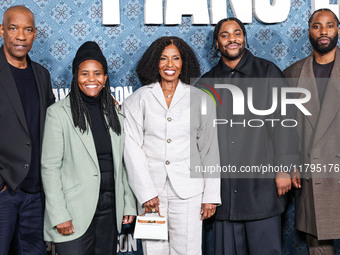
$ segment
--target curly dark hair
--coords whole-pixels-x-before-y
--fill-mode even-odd
[[[178,79],[187,84],[190,84],[190,78],[198,78],[200,75],[200,66],[198,62],[194,52],[188,44],[180,38],[173,36],[168,37],[161,37],[154,41],[145,52],[142,57],[139,61],[137,67],[137,73],[142,84],[145,85],[161,81],[161,78],[159,74],[159,67],[158,67],[161,55],[163,51],[168,45],[173,44],[177,47],[180,53],[182,60],[182,69]]]
[[[71,90],[68,95],[70,98],[71,110],[74,126],[79,128],[82,133],[88,131],[88,127],[87,122],[88,122],[90,126],[92,125],[89,113],[83,101],[78,83],[78,71],[79,67],[77,67],[73,76],[71,86]],[[103,115],[107,117],[108,123],[106,123],[107,129],[111,128],[117,135],[121,135],[121,127],[115,106],[114,100],[111,95],[109,78],[108,76],[105,85],[99,95],[100,99],[101,108]]]

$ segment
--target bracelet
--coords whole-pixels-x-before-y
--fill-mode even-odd
[[[0,192],[2,192],[6,190],[7,189],[7,185],[6,184]]]

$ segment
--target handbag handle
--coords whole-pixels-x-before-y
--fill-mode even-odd
[[[145,208],[143,214],[139,215],[140,216],[145,216],[146,212],[146,210]],[[161,215],[159,211],[157,211],[159,216],[159,217],[163,218],[164,216]]]

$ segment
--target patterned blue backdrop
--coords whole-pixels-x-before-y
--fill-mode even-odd
[[[55,93],[63,97],[67,91],[71,78],[71,63],[76,51],[81,44],[88,40],[93,40],[99,43],[108,61],[112,86],[116,88],[116,96],[120,103],[134,90],[140,86],[138,79],[135,72],[136,63],[150,43],[160,36],[169,35],[175,35],[182,38],[193,47],[200,61],[203,73],[210,69],[212,65],[216,63],[217,59],[212,48],[212,35],[213,25],[191,25],[191,17],[183,17],[181,25],[172,26],[158,25],[144,25],[144,0],[128,0],[120,1],[121,24],[114,26],[102,26],[102,5],[101,0],[64,0],[60,1],[44,0],[0,0],[0,16],[7,7],[13,5],[24,4],[35,13],[38,30],[37,38],[30,54],[32,58],[47,68],[51,73],[53,86]],[[307,37],[307,20],[310,14],[310,0],[292,0],[290,13],[288,18],[285,22],[271,25],[265,25],[259,22],[254,18],[252,23],[246,25],[250,50],[256,55],[270,60],[277,64],[281,69],[310,54],[310,47]],[[234,15],[228,9],[229,16]]]
[[[24,4],[35,13],[38,30],[38,34],[30,55],[33,59],[50,70],[54,92],[58,98],[62,98],[68,93],[71,79],[71,64],[76,51],[81,44],[88,40],[96,41],[101,47],[108,61],[112,89],[113,93],[120,103],[129,95],[140,86],[135,70],[136,64],[146,49],[156,38],[166,35],[175,35],[184,39],[195,51],[200,61],[202,73],[208,71],[218,60],[212,47],[212,37],[213,25],[191,25],[191,18],[187,16],[182,18],[182,24],[173,26],[157,25],[144,25],[143,0],[120,0],[121,25],[102,26],[102,4],[100,0],[0,0],[0,18],[9,6]],[[291,10],[286,22],[268,25],[258,22],[254,17],[252,23],[246,25],[250,50],[256,55],[272,61],[282,69],[310,54],[311,49],[307,36],[307,23],[311,10],[310,0],[291,0]],[[307,254],[306,245],[301,235],[294,230],[294,213],[293,202],[291,197],[283,222],[283,254]],[[130,235],[121,235],[120,240],[119,250],[124,254],[132,254],[137,248],[137,244]],[[233,16],[229,6],[228,7],[228,15]],[[330,3],[336,3],[336,0],[331,0]]]

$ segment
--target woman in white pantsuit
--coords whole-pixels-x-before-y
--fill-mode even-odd
[[[220,178],[209,178],[201,173],[195,173],[195,166],[216,166],[219,162],[219,157],[217,139],[217,132],[213,125],[216,109],[211,99],[202,91],[194,87],[187,85],[192,77],[198,77],[200,73],[199,65],[192,49],[181,39],[177,37],[161,37],[151,44],[138,63],[137,72],[144,86],[139,89],[124,101],[123,108],[125,118],[125,130],[126,134],[124,156],[128,174],[129,183],[138,200],[140,207],[140,213],[144,211],[151,212],[158,211],[168,219],[169,241],[143,240],[143,246],[144,254],[174,254],[178,255],[195,254],[201,254],[202,220],[210,217],[215,213],[216,207],[220,202]],[[201,115],[201,109],[200,100],[195,100],[204,96],[207,103],[207,114]]]

